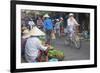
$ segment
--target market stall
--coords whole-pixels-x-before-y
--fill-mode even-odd
[[[45,62],[46,61],[52,62],[53,61],[60,61],[64,59],[64,55],[63,51],[56,49],[54,46],[50,45],[48,46],[50,46],[47,52],[43,52],[42,50],[41,55],[41,57],[39,57],[39,61]],[[45,44],[45,33],[43,32],[35,26],[36,27],[32,27],[34,28],[30,30],[30,34],[33,35],[34,34],[36,35],[33,36],[38,36],[35,34],[38,34],[39,33],[41,35],[37,37],[41,40],[41,43],[46,46],[49,44]],[[35,31],[34,32],[34,30],[35,30]]]

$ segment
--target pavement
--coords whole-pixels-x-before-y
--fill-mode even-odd
[[[58,49],[63,51],[65,56],[64,60],[66,61],[73,60],[86,60],[90,59],[90,40],[86,40],[82,39],[81,42],[81,48],[79,49],[72,47],[74,46],[69,46],[65,44],[65,38],[63,37],[61,38],[56,38],[56,40],[52,40],[52,44],[53,42],[52,46],[53,44],[55,48],[56,47]]]

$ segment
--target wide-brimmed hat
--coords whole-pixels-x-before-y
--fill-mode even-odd
[[[25,38],[23,39],[30,37],[30,34],[28,29],[26,29],[22,32],[23,34],[22,38]]]
[[[20,29],[23,31],[27,29],[28,28],[24,26]]]
[[[69,13],[69,16],[74,16],[74,14],[73,13]]]
[[[59,21],[59,19],[56,19],[56,21]]]
[[[47,14],[46,14],[42,17],[51,17]]]
[[[46,34],[40,30],[40,29],[35,26],[34,25],[33,29],[30,30],[30,35],[33,36],[44,36]]]

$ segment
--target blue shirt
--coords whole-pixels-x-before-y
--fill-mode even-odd
[[[53,29],[53,25],[52,20],[48,18],[49,19],[44,20],[44,28],[48,30],[52,30]]]

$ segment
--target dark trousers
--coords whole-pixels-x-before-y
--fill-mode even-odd
[[[46,42],[47,44],[51,44],[51,36],[52,30],[47,30],[46,28]]]

